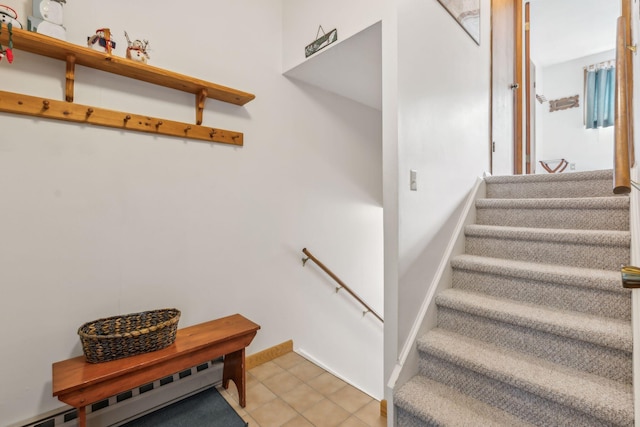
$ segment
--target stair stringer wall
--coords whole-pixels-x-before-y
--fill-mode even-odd
[[[397,362],[387,384],[388,388],[392,390],[403,385],[419,372],[418,363],[419,359],[416,340],[428,331],[436,327],[437,322],[435,297],[439,292],[452,286],[452,270],[450,262],[452,258],[465,252],[465,236],[464,231],[466,226],[476,222],[476,201],[486,197],[486,184],[484,178],[478,178],[468,196],[458,221],[432,281],[405,343],[400,343],[400,351]]]

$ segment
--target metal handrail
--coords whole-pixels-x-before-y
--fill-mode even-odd
[[[614,166],[614,172],[613,193],[618,194],[629,193],[631,190],[631,182],[630,173],[632,150],[632,142],[629,137],[632,123],[629,116],[629,104],[627,62],[628,54],[626,18],[622,15],[617,21],[616,64],[615,120]]]
[[[301,251],[308,257],[302,259],[303,266],[305,266],[307,261],[311,260],[326,273],[335,281],[341,286],[336,288],[336,292],[340,292],[340,289],[344,289],[366,309],[363,313],[363,316],[369,313],[373,314],[377,319],[384,323],[383,318],[379,315],[367,304],[354,292],[340,279],[329,269],[305,248]]]

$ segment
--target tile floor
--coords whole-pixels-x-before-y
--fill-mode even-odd
[[[245,408],[239,407],[237,391],[232,381],[228,390],[218,387],[221,393],[240,415],[252,427],[305,427],[309,426],[322,427],[386,427],[386,418],[380,416],[380,402],[331,374],[294,352],[290,352],[278,358],[253,368],[247,372],[247,403]]]

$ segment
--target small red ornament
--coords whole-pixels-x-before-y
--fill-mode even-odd
[[[12,50],[10,47],[8,50],[7,48],[5,52],[8,62],[11,63],[13,62],[13,55]]]

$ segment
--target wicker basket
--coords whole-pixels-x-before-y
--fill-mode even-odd
[[[175,340],[180,311],[176,309],[161,309],[100,319],[83,324],[78,330],[86,360],[91,363],[104,362],[158,350],[171,345]]]

